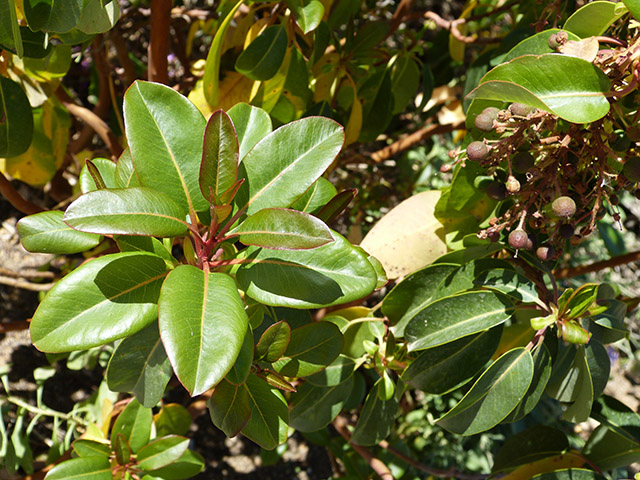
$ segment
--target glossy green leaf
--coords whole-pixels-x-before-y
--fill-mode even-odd
[[[323,4],[318,0],[286,0],[286,4],[292,12],[297,23],[305,34],[306,34],[316,29],[322,20],[325,10]]]
[[[249,151],[263,138],[272,132],[272,123],[268,113],[257,107],[244,103],[240,103],[235,105],[227,112],[234,125],[239,144],[239,159],[242,160]]]
[[[333,198],[337,195],[337,191],[333,184],[323,177],[319,177],[308,190],[291,205],[293,209],[308,213],[316,214],[321,209]],[[317,215],[316,216],[327,223],[329,223],[325,219]]]
[[[344,355],[339,355],[334,361],[321,371],[307,377],[306,379],[308,383],[321,387],[334,386],[343,383],[350,379],[358,366],[354,360]]]
[[[149,443],[140,449],[137,454],[137,466],[143,470],[156,470],[172,463],[182,456],[187,449],[189,444],[189,439],[181,436],[173,435],[169,435],[155,440]]]
[[[155,255],[131,252],[106,255],[87,262],[63,278],[51,289],[34,314],[30,328],[32,341],[38,349],[49,352],[62,352],[87,349],[130,335],[142,329],[156,318],[158,296],[167,271],[166,263]]]
[[[494,472],[515,467],[558,454],[569,448],[568,440],[565,433],[555,428],[543,425],[536,425],[507,438],[506,442],[499,450],[494,458]]]
[[[271,450],[286,441],[288,428],[289,414],[287,403],[280,391],[271,387],[263,380],[250,374],[245,385],[248,393],[251,410],[250,420],[242,430],[243,434],[266,450]]]
[[[118,392],[132,392],[143,406],[150,408],[155,406],[162,398],[166,387],[173,373],[172,367],[166,354],[159,335],[158,326],[155,322],[140,331],[124,339],[113,352],[106,371],[106,378],[110,390]]]
[[[24,91],[18,84],[6,77],[0,75],[0,157],[11,157],[19,155],[27,151],[31,143],[34,129],[34,121],[30,103]]]
[[[572,32],[582,38],[602,35],[610,25],[621,17],[627,12],[625,8],[619,8],[618,2],[601,1],[592,1],[578,9],[568,18],[562,29]]]
[[[307,117],[281,127],[259,141],[244,158],[241,165],[245,173],[246,180],[238,193],[237,202],[238,206],[245,208],[250,215],[264,208],[277,207],[288,207],[309,188],[333,161],[341,149],[344,137],[343,128],[331,119],[318,117]]]
[[[21,34],[16,14],[15,5],[14,0],[2,0],[0,3],[0,44],[1,48],[6,49],[22,57],[24,52]]]
[[[240,385],[245,382],[249,374],[253,362],[254,348],[254,342],[251,328],[248,327],[239,353],[234,364],[226,377],[227,381],[235,385]],[[249,316],[249,322],[251,322],[251,316]]]
[[[189,412],[183,405],[172,403],[170,404],[164,404],[159,412],[154,417],[154,421],[156,428],[156,432],[158,436],[174,435],[186,435],[190,429],[191,421],[191,417]]]
[[[363,123],[358,140],[361,142],[367,142],[374,141],[378,135],[384,131],[390,123],[392,116],[394,104],[394,99],[390,71],[383,65],[374,71],[372,75],[366,79],[360,87],[357,95],[362,98],[364,103],[363,112]]]
[[[513,314],[513,308],[507,297],[497,292],[481,291],[479,292],[468,292],[440,299],[432,303],[417,313],[409,322],[405,330],[409,350],[420,350],[450,342],[466,336],[485,330],[503,323]]]
[[[515,58],[524,55],[531,54],[542,55],[540,54],[556,53],[556,50],[549,48],[549,37],[554,34],[561,31],[560,29],[548,29],[530,36],[529,36],[512,48],[504,57],[501,63],[507,62]],[[566,32],[568,37],[568,40],[579,41],[580,37],[570,32]]]
[[[292,330],[289,344],[283,356],[273,365],[277,372],[287,377],[302,377],[311,375],[318,372],[333,362],[339,355],[344,344],[344,338],[337,326],[332,323],[323,321],[312,323]]]
[[[206,273],[191,265],[182,265],[171,271],[162,287],[159,303],[159,316],[160,334],[168,356],[179,380],[193,396],[203,393],[221,380],[231,369],[240,351],[248,324],[248,318],[234,281],[228,275],[221,273]]]
[[[394,100],[393,105],[393,113],[396,114],[404,112],[409,103],[413,100],[420,85],[421,74],[420,68],[412,55],[408,54],[404,54],[397,57],[391,67],[391,88]]]
[[[486,287],[495,289],[515,299],[525,303],[542,303],[535,288],[534,284],[524,276],[512,270],[500,269],[493,269],[483,273],[473,281],[475,284],[481,287]]]
[[[111,433],[111,443],[114,447],[118,434],[122,434],[127,440],[132,452],[136,453],[149,442],[153,420],[152,409],[143,407],[134,397],[125,408],[118,416],[113,426]]]
[[[152,253],[164,259],[168,266],[172,268],[178,265],[178,261],[174,258],[161,241],[153,237],[135,236],[121,235],[114,238],[119,248],[122,252],[147,252]]]
[[[532,381],[534,365],[530,352],[523,348],[516,348],[504,354],[493,363],[480,377],[457,405],[439,419],[437,423],[450,432],[462,435],[471,435],[491,429],[505,418],[519,403],[527,391]]]
[[[244,384],[238,385],[234,385],[223,379],[216,387],[208,403],[208,407],[211,419],[214,425],[224,432],[229,437],[234,437],[243,429],[249,420],[252,412],[249,400],[249,392],[247,388]]]
[[[588,311],[596,300],[597,297],[598,285],[594,284],[584,284],[570,296],[567,303],[562,310],[562,318],[574,319],[580,317]]]
[[[63,2],[57,2],[53,0],[25,0],[23,5],[26,18],[30,28],[35,31],[40,30],[61,33],[67,32],[76,26],[81,18],[84,0],[71,0]]]
[[[167,195],[149,188],[135,187],[136,188],[95,190],[81,196],[68,207],[63,218],[64,222],[76,230],[93,233],[109,234],[142,235],[164,237],[178,236],[184,234],[187,230],[187,225],[182,209]]]
[[[609,81],[602,71],[589,62],[576,57],[556,54],[545,54],[543,55],[524,55],[494,68],[484,76],[480,85],[469,94],[467,98],[496,100],[523,103],[553,113],[570,122],[577,123],[588,123],[599,119],[608,113],[610,104],[604,94],[609,90]]]
[[[398,394],[385,401],[381,400],[377,393],[378,385],[382,380],[381,378],[373,387],[368,394],[352,435],[351,442],[358,445],[369,446],[375,445],[386,438],[389,435],[394,424],[399,405],[398,398]]]
[[[104,183],[106,188],[117,188],[118,186],[115,177],[115,173],[117,166],[117,164],[110,160],[105,158],[96,158],[91,161],[97,168]],[[91,174],[87,165],[85,164],[80,173],[78,181],[80,185],[80,189],[82,193],[86,193],[98,189],[98,188]]]
[[[201,192],[198,182],[205,124],[204,118],[198,109],[187,99],[172,89],[164,85],[140,81],[136,81],[127,91],[124,98],[124,114],[127,140],[137,175],[141,185],[169,195],[184,211],[202,211],[208,208],[208,202]]]
[[[112,474],[111,467],[108,458],[95,456],[84,457],[69,459],[55,466],[46,475],[46,480],[112,480]]]
[[[85,0],[81,16],[76,28],[81,32],[91,35],[106,32],[114,27],[120,16],[120,10],[117,1],[106,2],[103,0]]]
[[[602,395],[594,404],[591,415],[594,419],[620,434],[640,443],[640,415],[629,407],[615,398],[608,395]]]
[[[479,372],[492,357],[498,346],[503,328],[499,326],[486,331],[461,338],[455,341],[421,351],[418,356],[403,373],[402,379],[417,388],[428,393],[443,394],[467,382]]]
[[[330,230],[325,223],[313,216],[296,210],[279,208],[265,208],[250,216],[230,233],[239,235],[239,240],[246,245],[253,245],[271,249],[295,250],[312,249],[326,244],[334,240]]]
[[[275,362],[282,356],[288,347],[291,333],[291,329],[285,321],[279,321],[267,328],[261,336],[255,347],[255,361]]]
[[[45,33],[40,31],[34,32],[27,26],[20,26],[20,33],[21,39],[24,49],[24,56],[28,58],[43,58],[48,56],[52,49],[52,45],[47,40]]]
[[[119,188],[127,188],[141,186],[136,172],[135,170],[128,146],[121,155],[117,163],[114,177],[115,177],[116,186]]]
[[[309,250],[272,250],[250,247],[244,251],[244,258],[253,262],[241,265],[237,272],[237,280],[241,288],[249,296],[267,305],[282,306],[290,306],[298,308],[316,308],[345,303],[362,298],[372,292],[378,282],[376,273],[364,254],[353,247],[339,234],[332,231],[334,241],[323,246]]]
[[[622,1],[631,13],[636,20],[640,19],[640,1],[638,0],[622,0]]]
[[[599,425],[591,434],[583,450],[584,455],[591,461],[603,470],[610,470],[627,466],[640,460],[640,443],[610,429],[604,425]]]
[[[558,470],[533,476],[531,480],[603,480],[607,477],[598,474],[592,470],[580,469],[575,468],[571,469]]]
[[[145,480],[173,480],[181,480],[191,478],[195,476],[202,471],[205,465],[204,460],[200,454],[191,450],[186,450],[178,460],[164,467],[153,471],[149,474],[142,477]]]
[[[238,139],[232,121],[224,111],[219,110],[210,117],[205,127],[203,152],[199,179],[201,192],[205,198],[209,198],[210,188],[216,196],[220,196],[234,184],[237,178],[239,155]]]
[[[115,440],[113,448],[115,455],[116,462],[120,465],[125,465],[129,463],[131,459],[131,449],[128,443],[127,439],[122,433],[118,433],[115,437]]]
[[[273,25],[268,27],[252,41],[250,45],[241,53],[236,62],[235,67],[238,72],[254,80],[259,80],[263,81],[272,78],[276,73],[284,60],[288,42],[286,29],[282,26],[278,25]]]
[[[297,430],[304,432],[313,432],[325,427],[339,414],[350,394],[353,386],[353,377],[350,377],[348,380],[337,385],[321,387],[308,383],[304,383],[291,397],[292,408],[290,414],[290,425]]]
[[[95,234],[80,232],[72,229],[62,221],[63,212],[52,210],[24,217],[17,223],[17,229],[24,247],[27,251],[34,252],[64,254],[71,254],[86,251],[98,245],[101,237]]]
[[[459,266],[451,264],[435,264],[422,269],[406,277],[394,287],[384,299],[382,305],[382,311],[389,319],[393,326],[392,330],[395,336],[402,337],[407,324],[419,311],[423,309],[436,298],[438,286]]]
[[[110,446],[106,444],[91,440],[83,439],[79,439],[74,442],[72,446],[74,451],[78,456],[83,457],[97,456],[99,457],[108,458],[112,454],[112,450]]]

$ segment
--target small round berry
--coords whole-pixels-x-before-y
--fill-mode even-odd
[[[488,115],[483,114],[479,114],[475,119],[474,124],[477,129],[485,132],[489,132],[493,130],[493,119]]]
[[[574,234],[575,230],[573,226],[569,224],[564,224],[559,227],[559,228],[558,232],[561,238],[566,239],[571,238]]]
[[[536,250],[536,256],[542,261],[547,261],[551,260],[554,256],[555,255],[555,251],[553,247],[550,245],[546,244],[541,246]]]
[[[522,249],[526,248],[529,238],[526,232],[522,229],[519,228],[514,230],[509,234],[508,238],[508,242],[510,246],[516,249]]]
[[[548,45],[551,49],[555,50],[560,46],[566,43],[568,39],[568,35],[565,31],[560,31],[553,34],[549,37],[548,41]]]
[[[483,115],[487,115],[489,117],[493,120],[497,120],[499,115],[501,111],[499,108],[495,107],[487,107],[482,110],[481,114]]]
[[[525,247],[526,250],[533,250],[536,248],[537,242],[536,238],[531,236],[528,236],[528,238]]]
[[[509,176],[505,185],[507,191],[510,193],[514,194],[519,192],[521,187],[520,183],[515,177],[511,176]]]
[[[510,112],[514,115],[518,116],[525,117],[530,113],[535,110],[535,108],[521,103],[514,103],[509,106],[509,108]]]
[[[513,170],[517,173],[523,174],[527,172],[530,168],[534,166],[535,162],[535,158],[531,153],[524,151],[515,154],[511,161],[511,165]]]
[[[627,160],[624,165],[623,170],[624,175],[630,182],[635,183],[640,182],[640,157],[632,157]]]
[[[494,200],[500,201],[504,200],[507,196],[507,191],[505,185],[502,183],[497,181],[493,181],[487,185],[486,193],[489,197]]]
[[[563,218],[569,218],[575,214],[577,209],[576,206],[575,201],[571,198],[567,196],[562,196],[555,199],[552,204],[552,210],[556,216]]]
[[[609,200],[611,205],[615,206],[619,205],[620,201],[618,196],[614,194],[613,194],[609,196]]]
[[[487,146],[484,142],[479,141],[475,141],[470,143],[467,147],[466,152],[469,159],[473,161],[480,161],[484,159],[488,154],[489,150]]]

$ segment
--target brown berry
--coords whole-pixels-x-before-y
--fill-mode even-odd
[[[467,147],[466,152],[469,159],[473,161],[480,161],[484,159],[488,154],[489,150],[487,146],[484,142],[479,141],[475,141],[470,143]]]
[[[516,249],[525,249],[529,240],[527,233],[522,229],[519,228],[514,230],[509,234],[508,238],[508,242],[510,246]]]
[[[511,176],[509,176],[505,185],[507,191],[510,193],[514,194],[520,191],[520,187],[521,187],[520,183],[515,177]]]
[[[562,196],[555,199],[552,204],[552,210],[556,216],[563,218],[569,218],[575,214],[577,209],[576,206],[575,201],[571,198],[567,196]]]
[[[535,108],[521,103],[514,103],[509,106],[509,108],[510,112],[514,115],[518,116],[525,117],[534,110],[535,110]]]
[[[623,173],[626,178],[632,183],[636,183],[640,182],[640,157],[632,157],[627,160],[624,165],[623,169]]]
[[[559,227],[559,228],[558,232],[561,238],[566,239],[571,238],[574,234],[575,230],[573,226],[569,224],[564,224]]]
[[[565,31],[561,31],[551,35],[548,40],[548,46],[554,50],[568,41],[568,35]]]
[[[542,261],[547,261],[551,260],[554,256],[555,255],[555,251],[553,247],[550,245],[546,244],[541,246],[536,250],[536,254],[538,258]]]
[[[477,129],[485,132],[489,132],[493,130],[493,118],[488,115],[484,114],[479,114],[475,119],[474,124]]]
[[[487,115],[489,117],[493,120],[497,120],[499,115],[501,111],[499,108],[495,107],[487,107],[482,110],[481,114],[483,115]]]
[[[528,152],[525,151],[516,153],[511,160],[511,165],[513,170],[517,173],[526,173],[530,168],[534,166],[535,160],[534,156]]]
[[[507,195],[507,191],[505,185],[502,183],[497,181],[493,181],[487,185],[486,193],[489,197],[494,200],[501,201],[505,199]]]

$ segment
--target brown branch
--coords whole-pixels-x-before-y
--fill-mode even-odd
[[[0,276],[0,284],[33,291],[47,291],[51,289],[56,283],[33,283],[22,279]]]
[[[38,213],[44,211],[45,209],[23,198],[4,175],[0,171],[0,192],[11,205],[21,212],[28,215]]]
[[[136,80],[137,76],[134,64],[129,55],[129,50],[124,37],[120,29],[115,29],[110,32],[109,39],[114,47],[115,49],[118,60],[123,70],[123,73],[121,77],[121,83],[123,88],[126,89]]]
[[[19,271],[14,271],[6,268],[0,267],[0,275],[16,278],[47,278],[51,279],[55,278],[55,273],[48,271],[27,270]]]
[[[389,159],[401,152],[408,149],[433,135],[447,133],[454,130],[462,129],[465,125],[464,121],[460,121],[453,124],[437,125],[430,125],[410,134],[383,148],[373,153],[370,157],[376,163]]]
[[[393,480],[394,478],[388,467],[380,460],[374,456],[368,448],[353,444],[350,444],[353,449],[360,455],[383,480]],[[337,432],[349,443],[351,439],[351,434],[347,428],[348,422],[341,416],[339,416],[334,419],[332,423]]]
[[[635,251],[605,260],[586,265],[558,269],[553,272],[554,276],[559,279],[570,278],[590,273],[599,271],[617,266],[640,261],[640,251]]]
[[[409,15],[412,6],[413,0],[401,0],[401,1],[394,13],[394,14],[390,22],[390,28],[387,37],[391,35],[397,30],[400,25]]]
[[[437,13],[430,11],[426,11],[423,16],[425,18],[434,21],[438,27],[448,30],[454,38],[465,44],[473,44],[471,43],[479,44],[500,43],[504,38],[482,37],[477,37],[476,35],[470,36],[465,35],[459,30],[460,26],[464,25],[468,20],[461,18],[454,20],[447,20],[441,17]]]
[[[30,329],[29,328],[30,323],[27,321],[12,321],[14,322],[0,323],[0,334],[5,333],[11,331],[18,331]]]
[[[168,62],[167,58],[169,49],[171,16],[172,0],[151,0],[150,30],[150,40],[148,50],[149,65],[148,66],[148,80],[168,84]]]
[[[58,88],[55,93],[58,98],[69,111],[73,115],[85,123],[91,129],[91,133],[97,133],[115,157],[119,157],[123,150],[116,137],[104,120],[93,111],[77,104],[70,98],[62,88]],[[75,150],[75,148],[70,146],[70,150]]]

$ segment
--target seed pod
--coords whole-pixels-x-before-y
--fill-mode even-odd
[[[499,108],[495,107],[487,107],[482,110],[481,114],[486,115],[493,120],[499,119],[498,118],[498,116],[501,110]]]
[[[488,115],[484,114],[480,114],[474,119],[474,124],[477,129],[485,132],[489,132],[493,130],[493,118]]]
[[[521,186],[519,181],[514,177],[513,176],[509,176],[505,185],[507,191],[510,193],[514,194],[520,191]]]
[[[566,196],[562,196],[555,199],[552,204],[552,210],[556,216],[563,218],[569,218],[575,214],[577,209],[575,202],[571,197]]]
[[[522,249],[526,248],[529,239],[527,233],[522,229],[519,228],[514,230],[509,234],[508,238],[508,242],[510,246],[516,249]]]
[[[467,147],[466,152],[469,159],[473,161],[480,161],[484,159],[488,154],[489,150],[487,146],[484,142],[479,141],[475,141],[470,143]]]
[[[525,104],[519,103],[515,102],[517,103],[512,103],[509,107],[510,112],[514,115],[518,116],[525,117],[530,113],[535,110],[535,108]]]
[[[640,182],[640,157],[635,156],[628,159],[625,163],[623,169],[623,173],[626,178],[632,183],[636,183]]]
[[[534,156],[530,152],[523,151],[515,154],[511,160],[511,165],[514,172],[522,174],[527,172],[530,168],[534,166],[535,162]]]

